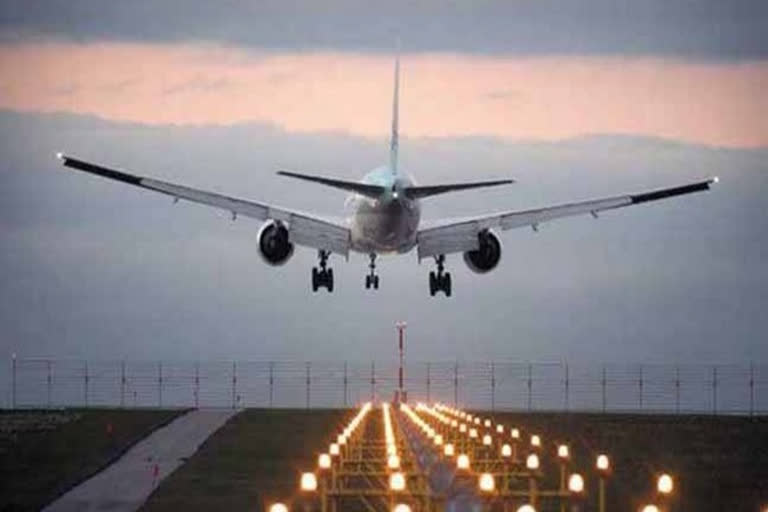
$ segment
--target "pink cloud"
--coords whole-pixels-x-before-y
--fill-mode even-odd
[[[734,63],[692,62],[646,58],[618,58],[557,57],[525,58],[434,54],[403,57],[401,131],[408,136],[490,135],[526,139],[555,139],[594,133],[618,133],[660,136],[707,144],[744,147],[768,145],[768,61]],[[326,53],[302,54],[263,54],[216,46],[111,44],[49,44],[0,45],[0,107],[18,110],[88,113],[111,119],[149,123],[226,124],[247,121],[269,121],[292,131],[341,131],[364,136],[387,137],[391,104],[392,58],[385,56]]]

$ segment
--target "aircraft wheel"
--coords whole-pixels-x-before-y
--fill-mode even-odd
[[[334,276],[333,271],[330,267],[326,272],[327,277],[326,282],[326,286],[327,288],[329,293],[333,292],[334,286]]]
[[[373,276],[373,286],[375,290],[378,290],[379,286],[379,276]]]
[[[437,288],[437,280],[434,272],[430,270],[429,277],[429,285],[430,295],[433,296],[436,294]]]
[[[366,275],[365,278],[365,285],[366,289],[370,289],[371,285],[371,277],[370,275]]]
[[[313,267],[312,270],[312,288],[313,292],[317,292],[319,285],[319,277],[317,267]]]
[[[450,297],[452,292],[452,285],[451,274],[447,272],[446,273],[444,277],[443,288],[443,289],[447,297]]]

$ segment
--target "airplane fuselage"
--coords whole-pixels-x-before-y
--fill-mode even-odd
[[[371,171],[362,179],[362,183],[378,185],[385,188],[385,192],[377,200],[355,194],[350,201],[353,211],[350,219],[351,249],[362,253],[404,253],[410,251],[416,244],[416,236],[420,218],[420,205],[418,200],[409,199],[403,191],[413,183],[409,177],[401,173],[395,173],[387,166],[382,166]]]

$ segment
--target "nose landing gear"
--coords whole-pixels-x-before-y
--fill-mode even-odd
[[[450,297],[452,292],[452,287],[451,274],[448,272],[444,272],[445,255],[440,255],[435,258],[437,266],[437,272],[430,271],[429,276],[429,281],[430,295],[435,296],[438,291],[443,291],[447,297]]]
[[[322,250],[318,251],[320,269],[313,267],[312,272],[312,289],[314,293],[321,287],[325,287],[329,293],[333,292],[334,286],[333,268],[327,268],[327,261],[330,254],[328,251]]]
[[[379,276],[375,272],[376,265],[375,263],[376,257],[376,253],[370,253],[370,262],[369,266],[370,272],[365,278],[365,285],[366,289],[374,288],[372,289],[378,290],[379,286]]]

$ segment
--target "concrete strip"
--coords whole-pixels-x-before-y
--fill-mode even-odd
[[[204,441],[237,412],[229,409],[212,409],[191,411],[154,432],[139,442],[114,463],[99,473],[72,489],[43,510],[47,512],[99,511],[132,512],[139,509],[160,481],[169,475],[197,450]]]

